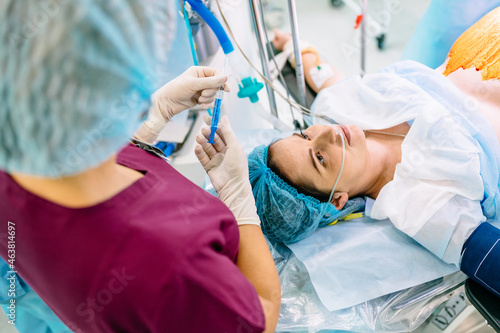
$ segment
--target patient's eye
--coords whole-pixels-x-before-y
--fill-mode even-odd
[[[324,165],[324,160],[323,156],[319,153],[317,153],[316,156],[321,164]]]
[[[306,134],[302,133],[301,134],[304,138],[305,139],[309,140],[309,138]]]

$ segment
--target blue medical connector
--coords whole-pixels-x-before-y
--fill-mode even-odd
[[[160,141],[154,146],[156,147],[162,151],[165,155],[165,157],[168,157],[173,154],[173,153],[177,146],[177,143],[172,142],[168,142]]]
[[[235,50],[225,31],[222,26],[219,22],[206,6],[205,6],[201,0],[186,0],[194,11],[208,24],[216,36],[220,43],[223,50],[226,55]]]
[[[256,103],[259,99],[258,95],[257,94],[264,86],[262,83],[258,82],[255,78],[253,79],[249,77],[243,79],[239,85],[239,88],[238,97],[243,98],[248,97],[252,103]]]
[[[241,66],[235,56],[234,48],[226,32],[220,23],[216,18],[204,4],[201,0],[185,0],[198,15],[205,21],[215,34],[222,48],[225,55],[230,58],[231,65],[234,71],[238,67],[236,71],[241,78],[241,84],[239,84],[239,88],[238,97],[243,98],[248,97],[252,103],[256,103],[259,100],[258,93],[264,86],[262,83],[258,82],[255,78],[251,78],[246,71],[241,69]],[[193,50],[193,56],[195,59],[195,53]]]

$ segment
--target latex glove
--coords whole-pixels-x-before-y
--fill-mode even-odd
[[[135,135],[138,140],[149,143],[153,143],[168,121],[175,115],[200,103],[204,109],[213,107],[217,90],[224,85],[224,91],[230,92],[226,83],[228,77],[221,75],[215,68],[196,66],[191,67],[182,74],[169,82],[153,94],[152,99],[152,105],[149,111],[148,118],[142,125]]]
[[[210,136],[210,127],[203,127],[201,133],[197,135],[196,140],[198,144],[195,149],[195,153],[208,175],[219,197],[233,213],[239,225],[249,224],[260,225],[260,220],[257,214],[256,208],[251,186],[249,180],[247,156],[231,128],[228,118],[225,115],[220,122],[220,127],[215,136],[215,144],[207,143]],[[209,124],[212,118],[208,117],[204,120]]]

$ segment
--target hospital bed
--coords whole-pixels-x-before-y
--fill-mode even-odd
[[[335,225],[319,229],[312,235],[299,243],[286,245],[281,243],[269,244],[280,277],[282,292],[282,302],[277,332],[316,332],[322,330],[338,330],[360,332],[406,332],[415,330],[424,324],[432,314],[440,309],[447,300],[463,292],[463,287],[466,276],[449,265],[440,266],[439,260],[407,236],[397,230],[387,221],[374,221],[366,216],[348,221],[341,221]],[[194,170],[201,167],[193,154],[195,137],[204,122],[198,113],[194,126],[184,144],[185,148],[175,154],[171,162],[173,166],[206,190],[215,194],[209,180],[202,170]],[[318,266],[326,267],[332,261],[339,265],[325,270],[329,280],[338,280],[352,279],[356,276],[371,275],[380,267],[388,273],[394,272],[392,282],[388,276],[380,275],[372,279],[373,283],[367,290],[352,294],[354,288],[340,284],[326,286],[321,275],[325,273],[317,270]],[[271,129],[261,129],[237,132],[238,138],[247,154],[259,145],[268,144],[273,138],[290,135]],[[413,272],[422,270],[416,265],[410,269],[408,261],[413,261],[426,266],[426,275],[419,280],[422,283],[413,283]],[[386,286],[396,285],[395,289],[383,294],[375,292],[385,289],[377,285],[380,280],[387,280]],[[371,243],[362,241],[362,230],[366,231],[363,239],[381,239],[384,234],[388,241]],[[315,253],[303,254],[306,249],[317,249]],[[331,304],[334,297],[343,301]],[[375,259],[367,255],[376,252]],[[432,271],[439,265],[438,274]],[[428,325],[436,327],[432,320]],[[339,240],[341,234],[344,238]]]
[[[489,326],[491,326],[496,332],[500,332],[500,308],[499,304],[500,300],[487,290],[476,282],[469,278],[465,284],[465,290],[467,297],[472,304],[485,319]]]
[[[384,260],[395,256],[389,251],[389,256],[378,255],[381,264],[375,264],[375,270],[394,272],[394,289],[381,288],[375,283],[366,285],[363,292],[353,293],[354,288],[347,288],[340,283],[336,285],[337,293],[332,298],[331,291],[334,287],[321,282],[317,271],[310,267],[319,264],[317,253],[305,259],[303,248],[318,248],[313,236],[295,245],[269,244],[280,278],[282,290],[282,302],[277,332],[314,332],[322,330],[365,332],[405,332],[415,330],[425,322],[429,322],[429,317],[445,308],[447,301],[458,299],[463,295],[463,287],[466,276],[453,267],[448,267],[444,264],[438,269],[434,269],[434,265],[438,266],[440,261],[408,237],[396,230],[391,229],[390,222],[375,222],[366,217],[358,220],[354,220],[318,230],[316,234],[320,235],[326,232],[336,232],[344,226],[356,226],[365,223],[370,224],[380,235],[387,231],[391,246],[401,245],[400,249],[411,248],[420,253],[422,266],[417,265],[414,269],[418,270],[425,265],[427,268],[425,276],[420,276],[420,280],[413,279],[408,269],[408,262],[414,260],[412,256],[391,261],[390,270],[384,264]],[[247,153],[260,144],[268,144],[272,138],[284,134],[270,129],[237,131],[238,137]],[[354,242],[358,234],[347,229],[346,239],[353,239],[352,248],[345,247],[340,255],[346,262],[364,258],[354,253],[367,253],[366,244]],[[350,276],[345,277],[346,272],[353,276],[362,276],[363,274],[345,265],[337,270],[330,272],[333,279],[344,274],[339,280],[348,281]],[[335,262],[338,257],[325,255],[340,243],[333,241],[329,243],[323,243],[322,251],[319,255],[321,262]],[[172,162],[174,166],[179,167],[180,162],[197,163],[193,156],[176,156]],[[358,267],[374,265],[374,258],[366,258],[365,262],[357,260]],[[296,88],[295,100],[305,99],[301,88]],[[194,135],[199,132],[196,127],[186,142],[194,142]],[[207,176],[204,182],[205,189],[213,192]],[[398,278],[398,271],[406,273],[406,278]],[[196,120],[196,126],[201,126],[201,117]],[[188,143],[186,149],[192,152],[192,148]],[[312,239],[312,244],[301,247]],[[395,254],[405,253],[396,249]],[[442,328],[431,322],[438,330]],[[242,117],[244,113],[239,111],[238,116]],[[343,302],[332,302],[333,298]],[[293,85],[288,84],[291,91]],[[263,42],[262,35],[259,44]],[[260,48],[268,50],[266,46]],[[452,317],[446,324],[450,324]],[[297,81],[295,77],[291,81]]]
[[[399,291],[378,297],[347,308],[334,311],[330,311],[323,305],[314,288],[307,270],[303,263],[299,261],[292,251],[282,244],[272,246],[273,253],[280,277],[282,292],[282,302],[277,332],[314,332],[322,330],[338,330],[360,332],[408,332],[414,330],[427,320],[430,315],[443,303],[460,292],[460,287],[464,281],[464,276],[459,272]]]
[[[314,281],[315,274],[307,266],[311,266],[310,259],[301,260],[292,249],[308,241],[314,242],[314,234],[297,245],[269,244],[280,277],[282,292],[282,302],[277,332],[315,332],[327,330],[362,332],[407,332],[419,329],[422,332],[454,332],[451,325],[469,318],[473,308],[465,304],[463,314],[467,313],[467,317],[463,319],[458,314],[443,321],[439,313],[448,306],[447,302],[457,299],[464,294],[465,275],[453,268],[438,276],[428,276],[426,281],[405,286],[376,297],[368,296],[364,299],[352,299],[353,295],[348,289],[336,294],[338,299],[342,299],[351,304],[332,310],[323,299],[330,297]],[[274,138],[289,135],[272,129],[261,129],[237,132],[238,139],[248,154],[256,145],[267,144]],[[315,234],[328,233],[335,233],[344,226],[355,226],[361,223],[371,223],[375,229],[380,227],[380,235],[386,229],[390,230],[387,224],[364,217],[346,222],[340,222],[336,225],[319,229]],[[366,244],[352,242],[355,248],[340,254],[346,263],[362,256],[356,254],[366,252]],[[181,164],[191,159],[189,164],[198,166],[195,156],[181,154],[173,158],[172,164],[183,172]],[[399,266],[393,264],[391,271],[408,271],[408,262],[414,259],[410,256],[403,256]],[[333,238],[330,246],[318,252],[326,254],[320,258],[325,261],[336,261],[338,256],[326,256],[327,249],[333,249],[337,243]],[[194,128],[186,142],[186,151],[193,151],[194,137],[199,130]],[[392,239],[393,243],[399,243],[403,237],[405,243],[400,246],[407,246],[411,239],[397,230],[391,231],[400,235]],[[208,177],[203,180],[197,178],[197,183],[213,193]],[[372,258],[366,258],[366,262],[357,264],[361,266],[368,266],[372,262]],[[195,122],[197,128],[202,126],[202,120],[199,116]],[[338,269],[339,274],[349,272],[349,267]],[[484,321],[479,315],[474,319],[479,321],[480,325],[485,326]],[[431,263],[426,266],[431,273],[435,263]],[[350,237],[355,240],[358,234],[353,230]],[[351,271],[351,276],[359,276],[361,272]],[[422,252],[428,252],[415,243],[411,246],[419,247]],[[201,171],[192,173],[200,177]],[[317,243],[309,247],[319,247]],[[408,277],[399,279],[405,281]],[[434,255],[427,253],[430,258]],[[474,327],[479,324],[476,320]],[[379,288],[374,285],[372,289]]]
[[[407,332],[415,330],[421,325],[444,303],[452,297],[459,294],[466,277],[460,271],[417,285],[364,301],[352,306],[330,312],[320,299],[305,264],[301,262],[289,247],[281,243],[269,244],[280,277],[282,293],[282,300],[277,332],[316,332],[324,330],[335,330],[357,332]],[[349,292],[337,294],[339,298],[349,297]],[[406,269],[407,264],[401,263],[401,269]],[[356,223],[354,220],[346,223]],[[336,228],[333,226],[325,228]]]
[[[420,283],[411,284],[376,297],[368,296],[364,299],[352,299],[353,295],[347,290],[337,293],[337,298],[352,304],[332,310],[330,306],[326,306],[324,299],[329,297],[314,281],[315,272],[311,272],[307,265],[311,266],[310,259],[301,260],[292,249],[309,240],[314,243],[314,234],[297,245],[269,244],[280,277],[282,292],[282,302],[277,332],[315,332],[327,330],[361,332],[409,332],[427,326],[422,332],[445,332],[434,318],[447,306],[446,302],[462,295],[466,276],[453,268],[440,275],[431,277]],[[267,144],[275,137],[289,135],[272,129],[261,129],[237,132],[238,138],[247,153],[258,145]],[[380,227],[380,233],[389,228],[387,224],[364,217],[319,229],[316,233],[335,232],[344,226],[355,226],[361,223],[372,223],[374,228]],[[181,155],[173,158],[172,164],[182,170],[181,164],[190,158],[193,166],[198,164],[194,156]],[[363,257],[355,254],[366,251],[364,243],[356,243],[350,253],[357,258]],[[408,270],[407,262],[413,260],[407,257],[405,261],[401,259],[400,266],[392,266],[391,271],[403,271]],[[194,137],[200,130],[194,128],[186,142],[186,151],[193,151],[190,145],[194,143]],[[196,182],[213,193],[208,177],[202,181],[198,178]],[[398,237],[405,238],[405,242],[412,242],[410,238],[396,230],[391,231],[400,233],[392,243],[401,241]],[[347,251],[340,255],[347,261],[354,261]],[[329,257],[325,255],[320,258],[326,261],[337,261],[337,256]],[[462,319],[457,314],[456,318],[449,318],[446,327],[455,319],[455,324]],[[365,263],[358,263],[359,266],[368,266],[373,260],[368,257]],[[326,249],[334,248],[336,243],[333,239],[330,247],[324,247],[323,253],[327,253]],[[202,126],[201,117],[197,117],[195,127]],[[351,271],[352,276],[359,276],[361,272]],[[350,237],[354,240],[358,236],[354,231]],[[411,246],[419,247],[422,252],[427,252],[416,243]],[[433,262],[426,267],[432,272]],[[337,271],[345,273],[348,267]],[[200,175],[199,171],[192,174]],[[404,281],[408,277],[399,279]],[[372,289],[379,288],[374,285]]]
[[[295,244],[269,243],[270,248],[280,277],[282,292],[282,302],[277,332],[314,332],[328,330],[363,332],[408,332],[416,330],[420,332],[494,332],[472,305],[470,293],[466,292],[464,284],[467,277],[454,266],[446,264],[409,237],[395,228],[389,220],[378,221],[365,216],[347,221],[339,221],[336,225],[320,228],[309,237]],[[256,146],[269,143],[272,139],[290,135],[273,130],[262,129],[237,133],[239,140],[248,154]],[[366,288],[357,293],[347,284],[339,283],[334,280],[352,280],[361,275],[373,275],[372,279],[367,278],[359,282],[358,288]],[[491,310],[490,324],[494,321],[495,311]],[[372,281],[371,285],[363,286],[363,281]],[[381,294],[384,289],[392,291]],[[380,286],[381,282],[386,282],[386,286]],[[206,188],[210,187],[207,177]],[[459,329],[466,326],[466,330]]]
[[[407,332],[415,330],[429,319],[432,314],[451,298],[462,293],[466,276],[453,267],[443,264],[439,271],[449,273],[439,275],[432,279],[432,267],[439,264],[440,260],[402,233],[389,226],[390,222],[372,220],[366,217],[340,222],[336,225],[318,229],[312,236],[296,244],[268,243],[280,276],[282,292],[282,300],[277,332],[315,332],[327,330],[359,332]],[[317,288],[318,284],[311,278],[310,270],[306,266],[317,260],[313,256],[301,261],[294,252],[302,243],[304,247],[318,248],[320,259],[326,262],[338,260],[336,255],[344,256],[350,251],[346,248],[332,257],[328,256],[327,249],[334,248],[338,242],[330,237],[324,237],[329,243],[319,244],[315,237],[327,233],[339,234],[339,229],[347,227],[352,228],[357,225],[360,229],[346,230],[344,235],[355,240],[359,230],[366,227],[362,223],[371,223],[374,229],[367,231],[383,234],[386,229],[399,235],[392,242],[395,247],[401,242],[401,246],[411,246],[417,248],[429,262],[427,269],[430,273],[428,281],[407,287],[373,298],[368,297],[358,302],[359,298],[348,299],[355,296],[348,290],[338,293],[337,298],[346,301],[336,307],[350,303],[354,304],[331,311],[325,305],[323,291]],[[262,129],[237,133],[238,137],[246,152],[250,152],[257,145],[266,144],[274,137],[287,135],[274,130]],[[411,254],[399,250],[401,257],[396,260],[380,258],[380,262],[386,262],[390,270],[408,270],[408,261],[415,260],[407,257],[407,262],[401,262],[399,267],[396,261]],[[364,252],[367,244],[352,242],[355,249],[351,249],[352,256],[363,257],[356,254]],[[204,189],[215,194],[208,178],[206,177]],[[366,256],[363,266],[369,266],[373,258]],[[347,273],[351,269],[346,267],[337,276]],[[344,257],[344,262],[349,261],[354,262],[355,258]],[[352,276],[362,274],[352,270]],[[389,247],[384,251],[395,251]],[[410,275],[412,271],[406,271],[406,276]],[[311,247],[307,242],[315,243]],[[425,259],[416,259],[421,263]],[[394,237],[391,233],[388,237]]]

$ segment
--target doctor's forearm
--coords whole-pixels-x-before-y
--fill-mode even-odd
[[[148,127],[145,122],[143,122],[140,127],[134,134],[134,139],[135,139],[148,144],[153,144],[156,140],[158,138],[158,134],[153,133]]]
[[[260,297],[266,320],[266,328],[265,332],[274,332],[278,321],[281,298],[280,282],[276,267],[260,227],[253,225],[242,225],[239,227],[240,233],[240,243],[237,263],[238,267],[242,273],[252,284]]]
[[[143,122],[138,130],[134,133],[134,138],[138,140],[152,145],[157,139],[160,133],[165,127],[166,125],[174,115],[172,108],[172,99],[167,97],[167,93],[163,92],[162,94],[160,89],[152,97],[152,104],[149,110],[147,119]],[[158,93],[161,97],[161,103],[159,97],[157,97]]]

